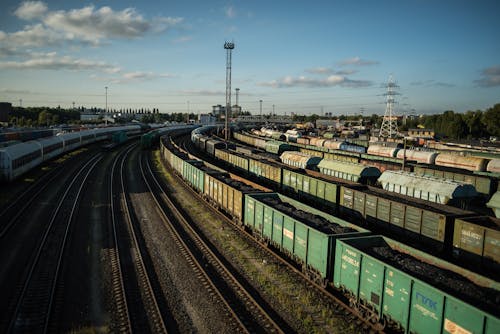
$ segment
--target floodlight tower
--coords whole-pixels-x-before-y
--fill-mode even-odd
[[[397,118],[394,112],[395,95],[399,94],[394,90],[399,87],[395,84],[391,75],[387,84],[386,100],[386,108],[380,131],[379,137],[388,138],[393,138],[397,136],[398,132],[397,122]]]
[[[226,98],[225,121],[225,141],[229,140],[229,126],[228,119],[230,114],[231,104],[231,63],[232,51],[234,48],[234,42],[224,42],[224,48],[226,51]]]

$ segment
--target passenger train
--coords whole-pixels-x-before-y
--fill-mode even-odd
[[[143,129],[142,125],[133,125],[99,128],[68,133],[20,143],[6,147],[0,148],[0,181],[11,181],[40,164],[59,155],[86,145],[92,143],[111,138],[113,134],[122,131],[126,132],[128,136],[142,133]]]

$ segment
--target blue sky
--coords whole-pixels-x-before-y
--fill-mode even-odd
[[[162,112],[208,112],[214,104],[225,104],[225,76],[226,54],[223,46],[225,41],[234,41],[232,72],[233,104],[235,100],[234,88],[240,88],[239,105],[254,113],[259,113],[259,100],[263,100],[263,113],[269,113],[274,106],[276,114],[321,114],[321,110],[335,114],[383,114],[385,108],[384,85],[391,74],[399,86],[396,113],[440,113],[446,110],[460,112],[488,108],[500,101],[500,1],[422,0],[394,1],[293,1],[92,1],[21,1],[2,0],[0,15],[0,100],[23,106],[85,106],[104,106],[107,85],[109,108],[158,108]]]

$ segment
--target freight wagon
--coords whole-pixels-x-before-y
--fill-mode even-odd
[[[314,281],[326,286],[326,278],[331,276],[332,270],[332,257],[336,239],[370,234],[369,231],[327,214],[277,193],[270,193],[266,194],[245,194],[244,224],[258,236],[268,242],[303,266],[303,272],[314,273]]]
[[[395,238],[404,238],[410,243],[416,246],[420,244],[446,258],[451,259],[453,232],[455,218],[477,216],[476,213],[449,206],[430,202],[386,191],[380,188],[368,187],[325,175],[315,171],[286,168],[262,159],[260,160],[247,156],[249,167],[248,175],[252,176],[254,181],[268,185],[276,191],[280,191],[297,199],[333,214],[339,214],[344,218],[352,221],[356,220],[358,224],[366,224],[370,229],[386,233]]]
[[[432,203],[414,198],[410,200],[406,196],[391,194],[378,188],[367,186],[350,187],[339,186],[339,212],[345,217],[360,216],[366,220],[370,228],[387,233],[394,237],[405,236],[409,243],[416,245],[421,244],[426,245],[432,250],[446,255],[451,253],[455,220],[458,218],[476,216],[474,212],[463,210],[449,206]],[[498,250],[500,253],[500,239],[498,239]]]
[[[380,236],[368,236],[337,240],[336,247],[333,280],[334,286],[349,295],[351,305],[357,308],[361,314],[375,322],[385,323],[390,327],[405,333],[477,333],[492,334],[500,332],[499,283],[458,267],[400,243]]]
[[[444,330],[452,332],[458,328],[463,332],[492,333],[500,332],[499,307],[498,302],[500,298],[498,282],[478,275],[395,241],[378,236],[370,236],[370,232],[279,194],[268,193],[264,194],[245,194],[243,222],[259,239],[268,242],[301,265],[314,281],[324,284],[330,283],[343,292],[360,314],[373,322],[380,322],[381,327],[388,325],[408,333],[440,333]],[[213,201],[224,202],[222,191],[207,190],[206,180],[204,192]],[[182,169],[189,180],[193,171]],[[219,174],[214,179],[225,178]],[[205,177],[212,177],[205,172]],[[239,211],[232,211],[237,215]]]
[[[477,192],[489,198],[496,191],[498,184],[498,179],[486,176],[473,174],[474,173],[456,169],[457,168],[452,168],[433,166],[414,165],[413,168],[414,172],[419,175],[426,175],[468,183],[474,186]]]
[[[482,265],[482,267],[490,269],[492,273],[500,274],[500,249],[499,245],[500,235],[500,219],[486,216],[480,217],[472,217],[456,219],[455,222],[453,240],[453,255],[458,259],[470,259],[471,262],[477,263]]]
[[[421,199],[442,204],[448,204],[462,207],[466,207],[468,202],[477,196],[475,188],[471,184],[439,178],[431,176],[424,176],[402,171],[386,171],[378,178],[378,182],[382,185],[382,189]]]

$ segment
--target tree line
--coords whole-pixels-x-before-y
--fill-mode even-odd
[[[399,129],[403,131],[413,128],[422,127],[432,129],[438,136],[456,139],[487,138],[491,136],[500,137],[500,103],[483,111],[479,110],[459,113],[449,110],[441,114],[423,115],[413,118],[408,118],[404,123],[400,121]],[[19,126],[48,126],[62,124],[81,124],[80,117],[80,109],[70,109],[43,107],[13,107],[10,117],[10,123]],[[161,113],[153,109],[153,113],[143,114],[139,120],[144,123],[185,122],[191,119],[197,119],[197,115],[193,113]],[[370,116],[352,115],[347,116],[343,115],[337,117],[341,120],[358,120],[363,119],[364,124],[369,124],[378,129],[382,122],[383,116],[374,114]],[[322,117],[315,114],[307,116],[295,114],[291,119],[295,122],[314,122]],[[119,124],[130,120],[129,110],[125,110],[125,115],[116,119]],[[103,122],[99,119],[96,123]]]

